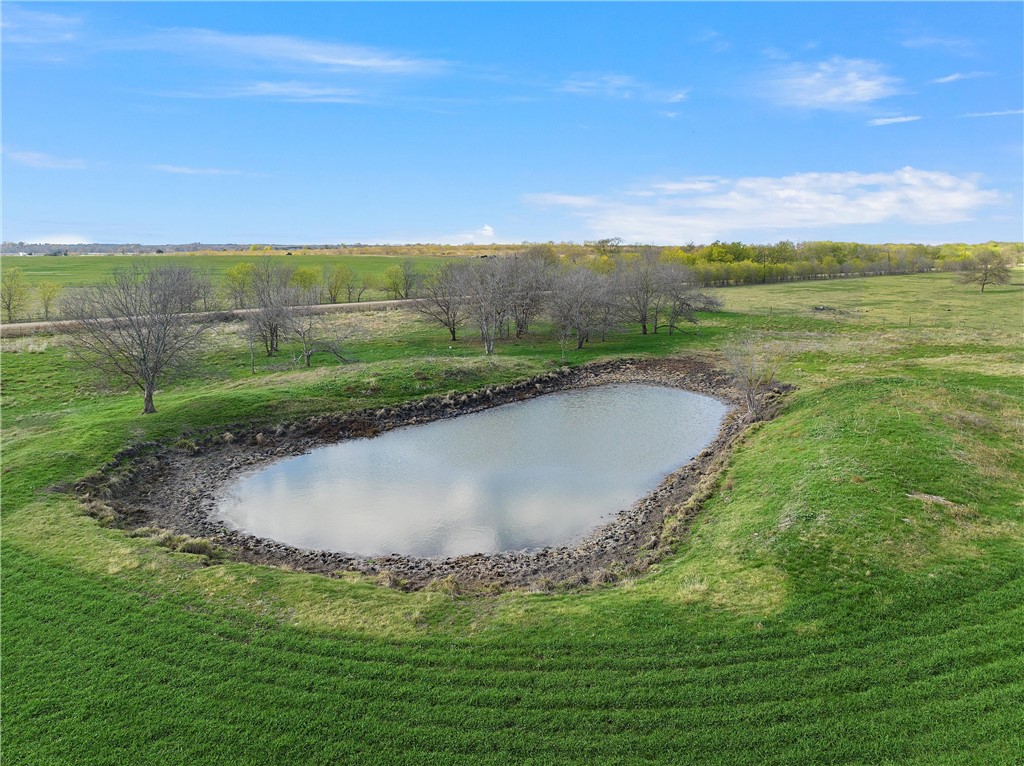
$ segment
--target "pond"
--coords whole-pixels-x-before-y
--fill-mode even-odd
[[[301,548],[373,556],[395,553],[422,558],[523,550],[572,544],[652,491],[668,473],[688,462],[714,439],[728,407],[716,399],[676,389],[640,384],[621,384],[565,391],[458,417],[393,430],[376,437],[346,441],[279,462],[237,479],[217,506],[217,515],[234,529]]]

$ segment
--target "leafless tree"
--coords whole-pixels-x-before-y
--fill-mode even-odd
[[[343,351],[344,343],[356,334],[359,329],[357,325],[349,324],[342,329],[331,323],[326,315],[317,310],[317,294],[313,291],[292,289],[292,296],[284,330],[287,336],[300,342],[302,349],[302,356],[305,368],[311,367],[311,359],[314,354],[323,352],[330,353],[342,361],[346,361]]]
[[[659,310],[664,310],[670,335],[678,328],[680,320],[692,323],[697,323],[697,312],[721,309],[721,303],[717,298],[695,289],[693,277],[688,268],[678,264],[661,264],[660,275],[661,294]]]
[[[552,273],[551,268],[543,259],[517,255],[496,260],[506,272],[505,281],[509,291],[509,304],[510,316],[515,326],[517,338],[528,332],[530,323],[541,310],[544,297],[551,285]]]
[[[181,266],[150,268],[135,265],[115,272],[103,283],[68,294],[62,302],[63,315],[73,322],[71,350],[76,356],[101,373],[125,379],[142,390],[144,397],[143,415],[155,412],[153,397],[158,382],[185,367],[200,346],[202,338],[212,320],[203,314],[193,314],[206,293],[208,279],[189,268]]]
[[[963,264],[959,276],[960,283],[969,284],[980,284],[982,294],[987,285],[1007,284],[1010,280],[1010,270],[1006,259],[996,248],[987,248],[979,252]]]
[[[548,311],[564,354],[564,350],[570,338],[576,337],[576,349],[582,349],[592,332],[600,330],[605,287],[603,277],[589,269],[577,267],[565,271],[557,276],[552,284],[548,304]]]
[[[267,355],[271,356],[278,351],[282,332],[289,322],[292,311],[292,304],[296,299],[296,293],[288,287],[292,272],[290,267],[274,264],[267,261],[261,261],[253,266],[250,276],[250,290],[253,308],[247,318],[247,322],[251,327],[252,331],[251,335],[263,345]]]
[[[620,262],[613,274],[614,284],[622,318],[626,321],[640,323],[642,334],[647,335],[649,325],[654,319],[654,314],[661,288],[660,282],[661,274],[657,260],[649,255],[644,255]]]
[[[468,268],[465,281],[466,306],[470,317],[477,326],[487,355],[493,354],[496,339],[503,324],[510,317],[511,309],[509,271],[498,258],[490,258],[476,261]]]
[[[765,405],[767,396],[775,382],[775,378],[781,363],[781,355],[774,347],[764,341],[758,342],[749,337],[745,337],[724,350],[726,360],[733,374],[734,382],[744,399],[748,416],[753,421],[762,419],[766,411]]]
[[[447,328],[453,341],[457,341],[457,329],[468,319],[468,307],[466,298],[468,270],[470,267],[466,261],[445,261],[440,268],[424,278],[421,289],[421,297],[417,309],[420,313],[432,319]]]

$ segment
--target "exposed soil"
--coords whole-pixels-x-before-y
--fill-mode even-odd
[[[157,527],[210,540],[234,560],[284,566],[298,570],[328,574],[353,571],[376,576],[387,586],[417,589],[433,584],[460,591],[523,588],[546,590],[558,586],[605,582],[643,571],[666,554],[679,539],[710,489],[734,442],[747,426],[728,375],[702,360],[693,357],[601,363],[572,369],[566,367],[528,380],[460,395],[435,396],[393,407],[340,414],[326,414],[271,428],[241,428],[178,445],[140,444],[122,451],[98,474],[79,483],[76,488],[84,501],[105,503],[114,512],[116,523],[124,528]],[[368,557],[326,551],[306,550],[232,530],[213,515],[220,493],[241,473],[345,439],[372,436],[394,428],[457,416],[558,391],[614,383],[645,383],[674,387],[712,396],[732,405],[715,440],[698,456],[666,477],[655,491],[598,528],[575,546],[432,559],[395,555]],[[779,387],[772,396],[777,400],[785,391]]]

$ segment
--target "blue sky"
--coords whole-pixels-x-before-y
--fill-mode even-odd
[[[314,243],[579,241],[608,237],[654,244],[825,239],[885,242],[1020,240],[1024,179],[1024,4],[1006,3],[18,3],[2,3],[3,239],[12,241]]]

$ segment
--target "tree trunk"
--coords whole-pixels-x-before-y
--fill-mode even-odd
[[[456,327],[452,326],[449,326],[449,330],[451,337],[451,339],[453,342],[457,340],[456,335]]]
[[[144,408],[142,414],[151,414],[156,412],[156,411],[153,401],[153,384],[147,383],[144,389]]]
[[[646,322],[642,322],[644,323],[641,323],[641,329],[642,335],[647,335],[648,333],[648,326]]]

